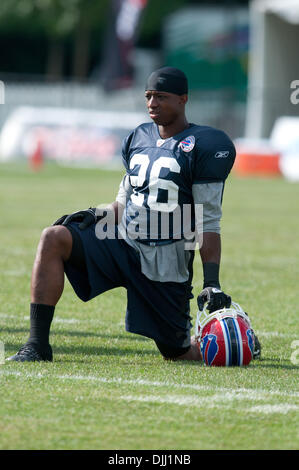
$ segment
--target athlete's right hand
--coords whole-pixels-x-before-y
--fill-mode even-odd
[[[220,309],[225,308],[229,308],[231,304],[231,297],[223,292],[219,288],[211,287],[205,287],[201,292],[197,298],[197,303],[200,311],[202,311],[206,302],[208,304],[207,308],[210,314],[211,313]]]
[[[65,226],[72,222],[80,222],[78,228],[79,226],[79,229],[83,230],[90,226],[90,225],[95,224],[98,220],[99,219],[96,215],[96,209],[94,208],[88,208],[90,209],[78,211],[74,213],[69,215],[65,215],[56,220],[52,225],[54,226],[57,225],[63,225]]]

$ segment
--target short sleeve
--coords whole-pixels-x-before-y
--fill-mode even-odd
[[[194,160],[193,175],[193,184],[208,183],[223,181],[225,181],[229,174],[234,164],[236,153],[235,146],[231,140],[223,131],[211,128],[198,138]]]
[[[194,184],[192,187],[192,192],[195,205],[196,204],[203,204],[203,232],[213,232],[220,233],[220,222],[222,214],[221,206],[224,187],[224,182],[215,182],[211,183]]]

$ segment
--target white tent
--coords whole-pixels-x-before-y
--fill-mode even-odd
[[[281,116],[299,116],[299,105],[291,101],[291,94],[295,92],[291,87],[292,82],[299,79],[299,0],[253,0],[250,4],[250,31],[251,37],[249,65],[248,97],[245,136],[249,138],[268,138],[276,120]]]

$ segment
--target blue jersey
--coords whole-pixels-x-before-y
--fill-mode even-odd
[[[235,157],[235,148],[230,138],[222,131],[211,127],[192,124],[187,128],[175,136],[165,139],[161,139],[157,125],[153,123],[145,123],[138,127],[128,135],[123,144],[122,157],[130,183],[133,190],[128,201],[126,210],[127,225],[138,219],[135,230],[140,232],[139,239],[162,241],[161,216],[166,214],[169,218],[169,225],[168,240],[176,239],[172,223],[172,218],[176,211],[183,211],[183,207],[194,207],[192,189],[195,184],[219,182],[225,181],[233,165]],[[154,231],[156,236],[152,236],[153,231],[150,227],[150,218],[153,218],[152,214],[158,214],[158,231]],[[140,231],[140,222],[146,214],[147,222]],[[183,235],[183,218],[181,218],[181,238]],[[140,212],[143,214],[140,220]],[[191,224],[194,228],[194,220]]]

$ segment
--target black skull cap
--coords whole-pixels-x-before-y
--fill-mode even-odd
[[[163,67],[153,72],[152,72],[147,81],[146,84],[145,90],[151,90],[172,93],[179,95],[188,94],[188,81],[186,76],[184,72],[177,68],[171,67]]]

